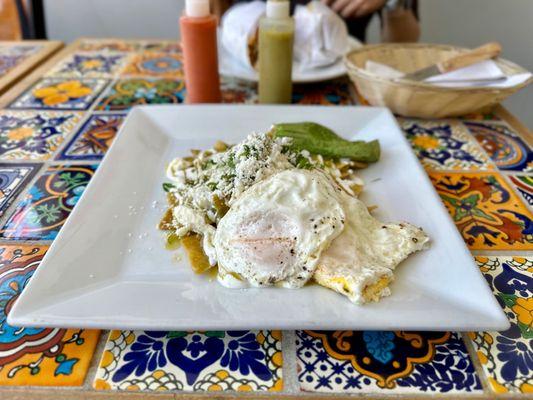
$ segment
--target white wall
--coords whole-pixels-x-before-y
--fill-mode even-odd
[[[47,32],[49,39],[60,40],[66,42],[70,42],[81,36],[100,37],[148,38],[174,39],[179,37],[179,29],[178,20],[184,5],[184,0],[44,0]]]
[[[419,0],[422,29],[422,41],[428,42],[453,44],[473,47],[492,40],[499,40],[504,47],[503,56],[533,71],[533,0]],[[179,34],[178,19],[185,0],[45,0],[45,9],[49,38],[69,42],[80,36],[140,38],[177,38]],[[512,96],[505,104],[514,113],[529,127],[533,129],[533,87],[530,87]],[[375,19],[370,27],[369,42],[379,41],[378,24]]]

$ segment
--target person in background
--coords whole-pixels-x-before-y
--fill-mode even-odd
[[[345,19],[350,34],[364,43],[366,40],[366,31],[369,23],[374,14],[381,11],[385,7],[390,0],[322,0],[323,3],[327,5]]]
[[[366,32],[368,25],[374,14],[378,14],[381,20],[382,32],[381,38],[383,42],[415,42],[418,40],[420,33],[418,21],[418,7],[417,0],[320,0],[340,15],[346,22],[350,35],[355,37],[364,43],[366,40]],[[220,17],[234,3],[248,0],[212,0],[212,9],[216,15]],[[290,0],[291,4],[291,8],[293,11],[296,4],[306,4],[310,0]]]

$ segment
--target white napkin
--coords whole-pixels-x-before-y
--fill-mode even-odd
[[[225,49],[238,61],[253,69],[250,59],[248,46],[250,41],[254,36],[258,27],[259,20],[265,12],[266,6],[264,2],[260,1],[253,1],[246,3],[239,3],[233,6],[228,10],[224,14],[221,20],[221,42]]]
[[[317,1],[313,1],[304,6],[297,5],[294,12],[295,30],[293,62],[296,70],[301,71],[307,71],[331,65],[338,61],[350,47],[347,28],[345,22],[335,13],[326,6]],[[259,24],[259,20],[265,12],[265,3],[261,1],[254,1],[249,3],[240,3],[233,6],[223,15],[221,22],[221,43],[227,53],[231,54],[236,61],[253,69],[250,59],[248,45],[255,35]]]
[[[505,75],[493,60],[487,60],[450,72],[427,78],[424,82],[431,83],[437,86],[454,87],[462,87],[466,86],[477,87],[498,87],[503,88],[516,86],[526,81],[531,78],[532,74],[528,72],[509,76]],[[386,77],[393,78],[402,78],[405,74],[387,65],[370,60],[365,63],[365,69],[372,73]]]
[[[336,62],[347,50],[349,45],[348,40],[348,31],[344,20],[327,6],[318,1],[313,1],[305,5],[297,5],[294,12],[295,28],[294,59],[297,64],[299,64],[299,69],[304,70],[318,68],[330,65]]]

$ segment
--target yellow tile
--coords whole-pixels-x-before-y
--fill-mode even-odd
[[[533,250],[533,216],[529,210],[511,189],[504,179],[496,173],[441,173],[433,172],[429,174],[432,181],[465,241],[471,249],[480,250]]]

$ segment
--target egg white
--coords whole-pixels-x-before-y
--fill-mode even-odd
[[[412,253],[423,249],[428,246],[429,239],[422,229],[408,223],[384,224],[372,216],[363,202],[344,193],[340,193],[341,204],[347,216],[343,232],[333,240],[328,249],[322,253],[313,277],[319,284],[336,291],[348,297],[354,303],[361,304],[372,300],[376,301],[382,297],[390,295],[389,285],[393,278],[393,271],[395,267]]]
[[[219,282],[234,287],[235,276],[253,286],[262,286],[277,285],[289,288],[297,288],[303,286],[312,276],[321,254],[344,229],[345,213],[338,199],[339,190],[325,174],[315,170],[290,169],[278,173],[254,185],[244,192],[231,206],[229,211],[219,222],[214,239],[214,244],[219,271]]]

